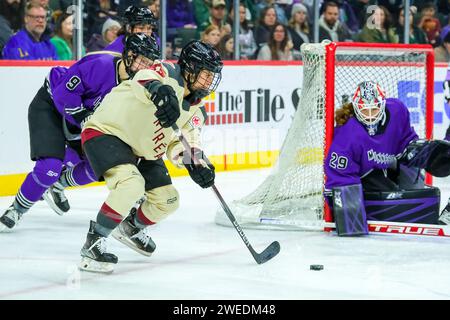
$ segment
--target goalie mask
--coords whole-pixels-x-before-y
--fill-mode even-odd
[[[152,37],[142,33],[137,33],[128,36],[126,40],[125,48],[123,52],[122,57],[125,65],[125,69],[130,78],[134,76],[138,71],[149,67],[153,65],[153,61],[160,58],[160,51],[155,39]]]
[[[359,122],[363,124],[367,128],[369,135],[375,135],[377,131],[380,121],[384,118],[385,112],[386,96],[384,90],[377,83],[370,81],[365,81],[359,84],[352,99],[352,103],[355,115]]]
[[[178,61],[182,75],[187,84],[187,87],[191,93],[192,100],[195,100],[203,98],[207,96],[215,90],[219,84],[221,79],[221,72],[223,65],[222,61],[218,52],[210,45],[200,41],[194,40],[189,43],[183,48]]]

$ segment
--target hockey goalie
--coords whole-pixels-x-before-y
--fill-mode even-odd
[[[450,142],[443,140],[420,140],[410,124],[409,110],[399,99],[388,98],[380,85],[372,81],[364,81],[358,85],[352,99],[335,112],[336,125],[333,140],[323,166],[327,178],[325,186],[325,197],[334,217],[337,233],[341,236],[352,236],[369,234],[367,220],[381,220],[435,224],[445,218],[439,216],[440,192],[438,188],[426,186],[424,182],[424,171],[436,177],[444,177],[450,175]]]

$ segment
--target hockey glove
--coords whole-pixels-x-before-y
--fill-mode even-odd
[[[192,180],[203,188],[211,187],[214,183],[215,175],[215,168],[208,159],[203,152],[203,151],[197,148],[192,148],[191,151],[194,156],[201,164],[196,164],[192,161],[191,156],[189,152],[183,152],[183,163],[192,179]]]
[[[443,85],[444,93],[444,97],[448,105],[449,103],[450,105],[450,80],[445,80],[447,81],[444,81]]]
[[[73,117],[74,120],[78,123],[79,123],[81,128],[83,128],[84,124],[89,120],[92,115],[94,111],[92,110],[86,109],[85,107],[81,106],[80,107],[72,108],[66,108],[66,112]]]
[[[155,105],[157,109],[155,115],[161,123],[162,127],[167,128],[171,126],[176,122],[180,115],[180,110],[177,96],[176,96],[175,92],[171,86],[162,84],[158,81],[152,81],[147,87],[147,88],[151,95],[151,100]]]

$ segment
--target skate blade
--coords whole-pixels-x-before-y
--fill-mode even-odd
[[[14,231],[14,227],[12,228],[7,227],[7,226],[2,223],[0,223],[0,233],[12,233]]]
[[[113,272],[114,270],[114,264],[111,263],[101,262],[86,257],[82,257],[81,261],[78,266],[79,270],[88,272],[109,274]]]
[[[134,243],[128,240],[128,238],[121,235],[119,231],[114,230],[112,234],[113,238],[137,252],[143,255],[148,257],[152,255],[152,253],[142,250],[136,247]]]
[[[47,190],[42,196],[42,197],[50,207],[53,211],[55,211],[58,215],[63,216],[65,212],[60,209],[54,202],[53,199],[49,193],[49,190]]]

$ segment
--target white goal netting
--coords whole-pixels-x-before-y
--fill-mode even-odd
[[[400,47],[368,47],[362,44],[341,46],[328,42],[317,44],[306,44],[302,46],[303,82],[300,101],[295,115],[280,152],[279,158],[271,173],[258,188],[245,197],[231,203],[230,207],[238,222],[244,227],[319,230],[323,230],[324,210],[323,187],[324,183],[323,163],[325,146],[330,143],[325,136],[333,128],[327,128],[326,119],[334,116],[334,110],[350,99],[359,83],[366,80],[376,81],[384,88],[388,96],[401,99],[410,110],[412,124],[420,136],[426,137],[427,95],[427,77],[428,71],[427,58],[428,50]],[[229,221],[223,211],[219,210],[216,215],[216,223],[229,226]],[[334,50],[326,50],[329,45],[333,45]]]

